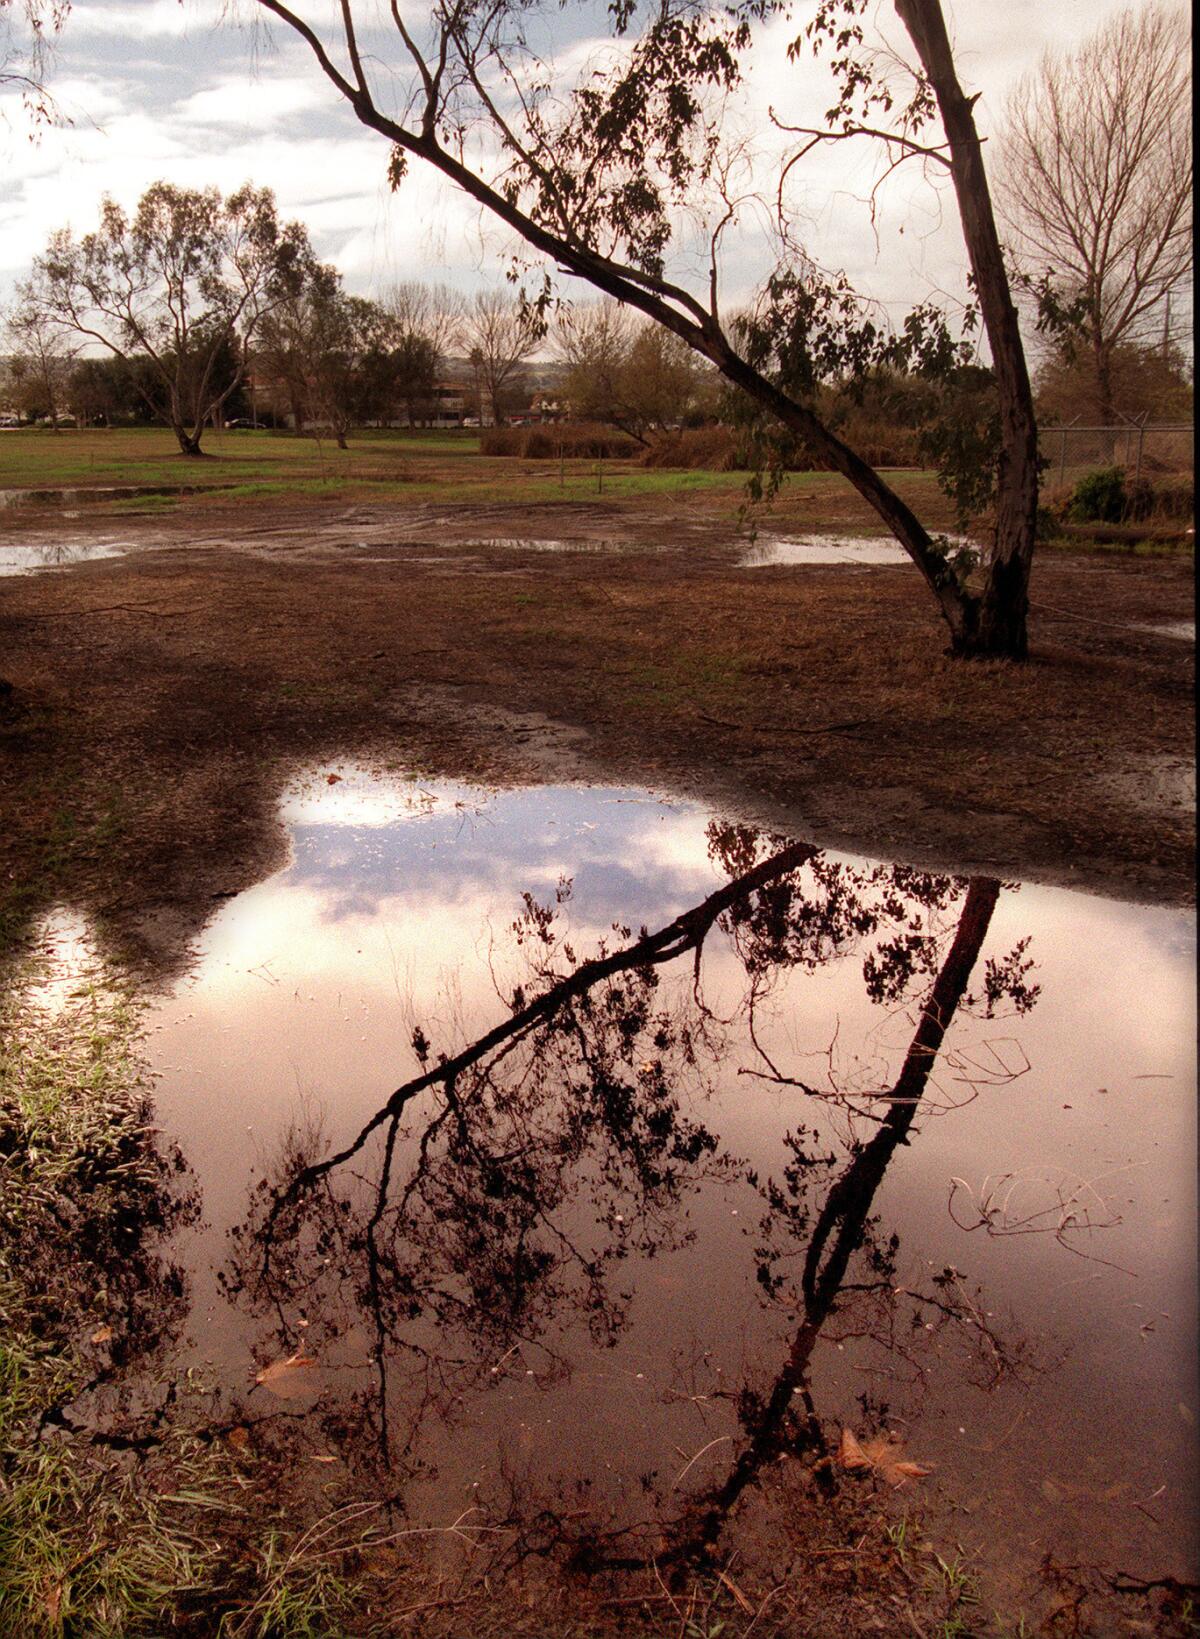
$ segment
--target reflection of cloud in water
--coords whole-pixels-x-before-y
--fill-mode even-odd
[[[560,876],[573,877],[573,906],[591,923],[654,921],[685,905],[693,891],[715,881],[705,834],[706,817],[700,810],[653,807],[624,799],[622,792],[560,788],[514,791],[483,807],[481,794],[454,787],[423,800],[419,793],[397,795],[385,785],[346,782],[286,803],[284,813],[293,822],[293,862],[279,880],[280,888],[302,887],[323,896],[323,916],[328,922],[378,914],[384,901],[402,897],[414,911],[425,898],[423,883],[435,871],[442,914],[490,894],[500,916],[516,910],[522,890],[551,896]]]

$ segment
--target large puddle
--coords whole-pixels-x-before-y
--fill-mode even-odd
[[[1190,915],[1044,888],[928,875],[770,839],[641,791],[553,788],[493,794],[340,770],[324,770],[285,796],[292,863],[216,912],[190,975],[154,1013],[158,1124],[180,1147],[202,1194],[203,1226],[182,1232],[191,1314],[178,1330],[178,1362],[215,1371],[222,1395],[250,1420],[286,1409],[289,1440],[366,1490],[398,1495],[414,1526],[445,1525],[470,1508],[475,1525],[529,1529],[548,1517],[575,1538],[608,1531],[612,1552],[648,1551],[731,1511],[768,1465],[851,1431],[891,1480],[901,1459],[932,1471],[907,1483],[988,1579],[1017,1601],[1046,1556],[1159,1576],[1194,1574],[1196,1480],[1194,925]],[[271,1215],[272,1191],[299,1163],[351,1151]]]
[[[793,566],[880,566],[911,565],[911,558],[892,536],[858,538],[841,535],[810,534],[802,537],[761,537],[749,546],[739,561],[739,567]],[[952,545],[961,546],[966,544],[963,537],[952,537]]]
[[[128,543],[116,541],[99,541],[62,540],[53,542],[0,544],[0,576],[26,575],[49,569],[64,567],[83,562],[125,555],[130,549]]]

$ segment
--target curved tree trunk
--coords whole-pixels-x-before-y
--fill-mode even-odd
[[[715,315],[686,290],[623,265],[578,239],[535,218],[507,190],[496,187],[440,143],[434,79],[425,78],[430,101],[420,128],[408,128],[374,104],[348,23],[350,54],[356,65],[354,84],[338,70],[315,31],[283,0],[258,1],[300,35],[362,124],[388,139],[400,158],[410,154],[427,162],[562,269],[667,328],[808,442],[832,468],[847,477],[910,555],[934,594],[951,634],[951,652],[960,656],[1026,657],[1027,584],[1034,545],[1037,499],[1036,421],[1017,320],[1000,249],[971,105],[958,84],[939,0],[895,0],[938,100],[952,157],[951,167],[1000,394],[1002,427],[994,553],[981,595],[961,586],[943,551],[877,471],[841,441],[811,410],[790,398],[736,352]],[[479,361],[473,358],[481,425],[484,420]]]
[[[995,542],[985,584],[978,601],[976,623],[964,653],[1024,658],[1027,652],[1028,586],[1035,540],[1038,493],[1037,421],[1016,309],[1011,295],[973,115],[974,98],[966,98],[958,81],[939,0],[895,0],[895,7],[912,40],[936,98],[950,149],[951,172],[977,295],[992,354],[1000,402],[1001,440],[998,463]]]

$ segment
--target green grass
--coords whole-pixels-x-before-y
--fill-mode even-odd
[[[238,1455],[204,1429],[199,1413],[202,1385],[187,1374],[175,1381],[171,1412],[152,1425],[156,1441],[142,1455],[107,1446],[71,1429],[71,1407],[99,1372],[120,1385],[120,1360],[156,1346],[162,1309],[152,1288],[147,1302],[144,1277],[163,1253],[154,1244],[175,1221],[164,1203],[179,1177],[177,1163],[159,1151],[141,1045],[141,1013],[121,987],[107,984],[95,958],[85,954],[73,972],[43,953],[12,972],[0,1003],[0,1538],[0,1639],[155,1639],[166,1632],[226,1639],[329,1639],[350,1632],[351,1593],[338,1568],[343,1551],[362,1544],[362,1511],[327,1514],[308,1530],[285,1516],[283,1500],[262,1491]],[[46,1417],[64,1412],[64,1427],[47,1429]],[[142,1304],[141,1329],[128,1319]]]
[[[481,456],[477,432],[369,430],[353,434],[344,452],[330,440],[250,430],[206,434],[204,460],[191,460],[180,455],[169,432],[158,427],[93,431],[13,430],[0,438],[0,487],[43,489],[121,485],[194,487],[224,504],[275,498],[399,502],[407,500],[542,505],[548,503],[663,496],[727,496],[734,505],[745,495],[746,474],[641,467],[629,461],[568,460],[560,473],[559,462]],[[798,473],[788,478],[784,498],[847,496],[844,480],[829,473]],[[169,511],[181,501],[164,494],[92,503],[97,511],[121,515]],[[927,490],[929,474],[905,471],[891,475],[910,493]],[[202,495],[182,498],[187,504],[208,504]]]

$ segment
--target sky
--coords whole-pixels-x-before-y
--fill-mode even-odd
[[[278,24],[266,29],[252,0],[237,0],[233,12],[219,0],[77,0],[49,64],[47,80],[65,122],[35,134],[15,91],[0,89],[0,304],[58,226],[88,232],[105,192],[129,208],[154,180],[231,190],[246,181],[274,189],[283,215],[304,221],[319,255],[337,266],[351,291],[370,296],[401,280],[443,281],[466,291],[500,283],[511,243],[473,204],[426,167],[415,163],[397,195],[386,184],[387,144],[359,125],[298,40]],[[878,149],[841,143],[812,158],[795,174],[792,200],[809,254],[827,270],[846,270],[855,286],[896,314],[933,295],[958,299],[963,292],[963,252],[952,199],[911,165],[890,179],[879,194],[873,219],[867,201],[880,164]],[[1121,0],[946,0],[962,83],[981,94],[976,120],[985,134],[996,128],[1007,90],[1049,50],[1071,49],[1120,8]],[[814,62],[790,63],[785,48],[798,29],[782,19],[761,32],[751,57],[745,94],[725,116],[724,135],[747,146],[747,191],[770,192],[781,141],[772,130],[769,109],[785,121],[809,124],[832,101],[827,68]],[[750,203],[721,243],[722,302],[733,307],[748,298],[774,255],[760,209]],[[558,37],[548,41],[567,74],[576,72],[603,43],[604,8],[587,3],[552,12]],[[685,223],[673,273],[702,293],[707,283],[703,223]],[[889,5],[880,4],[879,21],[896,41],[902,37]],[[330,0],[310,0],[306,16],[328,16]],[[391,46],[381,29],[368,37],[383,55]],[[563,294],[585,295],[576,284],[562,281]]]

